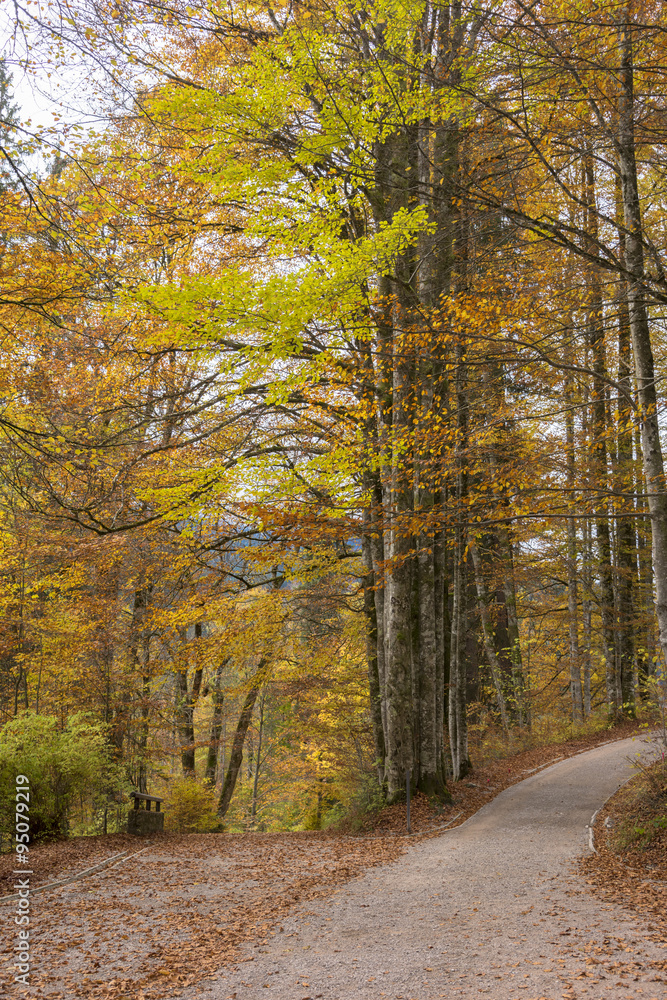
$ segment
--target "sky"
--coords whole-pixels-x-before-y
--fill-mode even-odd
[[[29,133],[41,133],[47,141],[58,147],[68,149],[74,125],[82,125],[88,130],[98,130],[105,124],[90,82],[92,74],[88,68],[74,62],[59,71],[46,66],[46,59],[40,68],[37,45],[31,52],[31,67],[26,69],[27,37],[16,27],[13,15],[13,5],[6,0],[0,0],[0,49],[12,78],[14,102],[19,105],[21,124]],[[30,38],[31,45],[37,40]]]

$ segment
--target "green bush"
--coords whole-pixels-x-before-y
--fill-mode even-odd
[[[68,834],[70,810],[83,799],[92,802],[121,792],[125,785],[121,768],[114,761],[113,748],[109,745],[102,726],[90,723],[80,714],[72,716],[63,730],[56,717],[24,712],[0,729],[0,834],[4,842],[12,837],[15,829],[16,776],[23,775],[29,779],[29,819],[31,840],[47,837],[64,837]]]
[[[165,824],[168,829],[181,833],[196,832],[213,832],[222,828],[216,812],[217,806],[217,794],[215,789],[200,783],[195,778],[181,778],[172,782],[166,802]]]
[[[369,819],[386,805],[384,790],[379,786],[376,772],[359,775],[356,786],[347,801],[343,801],[331,798],[326,803],[327,809],[322,818],[322,829],[341,829],[359,832],[368,826]]]

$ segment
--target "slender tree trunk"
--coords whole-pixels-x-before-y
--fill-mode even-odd
[[[505,731],[509,733],[509,721],[502,681],[502,669],[497,657],[493,629],[489,613],[489,600],[483,575],[481,560],[478,548],[471,531],[469,535],[468,547],[472,558],[478,602],[478,607],[482,626],[483,642],[488,664],[490,669],[502,725]]]
[[[448,727],[453,780],[457,781],[464,777],[470,768],[468,749],[468,735],[466,709],[466,691],[467,591],[467,578],[462,529],[457,526],[455,533],[453,579],[453,595],[448,703]]]
[[[635,525],[633,516],[621,516],[617,518],[618,580],[618,642],[622,713],[634,717],[635,712],[634,672],[635,642],[634,585],[637,561]],[[618,383],[619,387],[617,447],[616,493],[621,507],[633,506],[631,498],[634,491],[634,474],[632,428],[632,402],[633,398],[630,320],[625,277],[621,273],[618,290]],[[625,267],[625,234],[622,222],[622,204],[620,178],[618,178],[616,188],[620,263]]]
[[[380,470],[373,477],[373,492],[371,496],[371,523],[370,544],[375,582],[374,590],[377,634],[377,662],[380,691],[384,752],[383,786],[387,787],[389,767],[389,746],[391,741],[389,711],[389,636],[391,573],[388,569],[388,557],[391,551],[391,535],[390,516],[392,501],[392,375],[393,363],[391,290],[388,277],[384,276],[380,279],[380,301],[377,322],[377,356],[375,366],[375,427],[377,435],[376,453]]]
[[[259,717],[258,740],[252,794],[251,817],[253,823],[256,818],[257,810],[259,777],[261,766],[261,755],[263,735],[265,693],[263,693],[259,705]]]
[[[638,580],[639,603],[642,613],[641,641],[639,645],[637,668],[640,688],[646,698],[646,681],[654,669],[654,628],[655,614],[650,519],[643,515],[647,508],[646,487],[641,471],[636,477],[636,490],[637,494],[636,509],[637,513],[636,522],[638,553],[638,564],[637,568]],[[635,434],[635,453],[640,467],[642,463],[642,451],[640,434]]]
[[[416,605],[414,617],[415,631],[413,642],[413,686],[415,697],[415,784],[424,794],[442,797],[445,793],[445,784],[442,766],[444,733],[437,725],[437,674],[436,573],[433,478],[435,465],[431,453],[431,430],[433,414],[433,361],[421,356],[418,368],[419,379],[415,390],[419,400],[417,424],[415,429],[414,488],[414,500],[415,512],[422,526],[417,539],[417,554],[413,563],[415,579],[414,597]]]
[[[364,578],[363,586],[364,594],[364,611],[366,622],[366,651],[369,685],[369,692],[375,754],[375,760],[379,784],[383,786],[384,776],[385,754],[384,733],[382,713],[382,702],[378,662],[380,646],[378,634],[378,622],[374,589],[375,585],[375,575],[372,569],[373,563],[370,537],[366,534],[363,539],[363,552],[366,565],[370,570]]]
[[[575,517],[570,516],[567,520],[567,556],[570,686],[572,704],[572,718],[575,723],[583,721],[584,711],[579,644],[578,611],[577,527]],[[576,483],[576,456],[574,414],[574,387],[572,374],[568,372],[565,379],[565,399],[566,403],[565,420],[566,442],[566,482],[570,503],[573,507]],[[565,353],[568,363],[572,364],[574,351],[574,329],[571,315],[566,333]]]
[[[386,774],[387,718],[386,671],[386,637],[385,590],[384,539],[382,530],[379,525],[376,535],[371,538],[371,547],[374,581],[374,590],[375,622],[377,633],[376,653],[377,659],[377,672],[380,697],[380,705],[382,729],[382,753],[383,781]]]
[[[445,729],[446,687],[449,682],[449,658],[451,638],[450,631],[447,579],[447,540],[444,528],[436,528],[434,543],[434,554],[436,634],[436,724],[440,754],[438,767],[445,780],[447,776],[448,764],[445,755],[444,733]],[[440,493],[436,502],[438,509],[442,508],[444,499]]]
[[[222,680],[224,669],[229,661],[226,657],[220,661],[217,668],[214,685],[212,692],[213,712],[211,723],[210,735],[204,781],[212,787],[216,784],[218,764],[218,758],[223,719],[222,718],[224,698],[224,692],[222,686]]]
[[[591,685],[592,663],[592,563],[593,563],[590,520],[586,519],[582,526],[582,607],[584,650],[583,673],[583,688],[584,713],[587,719],[591,713]]]
[[[203,674],[203,668],[200,664],[201,658],[200,650],[197,644],[195,652],[197,662],[191,687],[189,683],[187,653],[183,648],[180,652],[181,660],[176,674],[177,690],[177,720],[179,735],[181,742],[181,762],[184,776],[195,777],[195,745],[194,712],[200,693]],[[195,628],[195,643],[201,638],[202,631],[201,623],[196,623]]]
[[[453,595],[448,713],[449,737],[453,779],[460,780],[469,770],[466,681],[467,648],[467,560],[465,550],[465,532],[460,524],[467,515],[463,502],[467,497],[467,475],[466,468],[468,437],[468,403],[464,381],[464,357],[463,346],[459,342],[457,349],[456,393],[457,401],[457,439],[456,518],[453,576]]]
[[[436,365],[428,323],[424,321],[438,305],[442,289],[437,261],[434,256],[434,232],[428,231],[420,234],[416,281],[420,318],[417,323],[421,336],[417,351],[415,394],[416,423],[414,437],[414,504],[421,526],[417,539],[416,578],[416,594],[418,605],[415,621],[417,636],[413,648],[417,652],[415,685],[417,697],[415,756],[417,766],[416,783],[419,790],[429,795],[442,796],[445,792],[444,774],[442,768],[444,732],[437,725],[438,703],[437,682],[438,670],[435,537],[436,533],[435,498],[437,462],[434,455],[432,431],[436,405],[440,402],[436,389],[437,378]],[[433,197],[432,172],[434,145],[434,135],[430,120],[424,119],[418,126],[416,157],[417,198],[437,226],[437,208]]]
[[[428,538],[422,533],[418,562],[419,585],[420,667],[419,711],[420,723],[419,768],[417,787],[426,794],[442,796],[444,792],[444,775],[441,769],[443,732],[437,728],[437,685],[435,581],[434,536]]]
[[[263,658],[259,664],[247,693],[237,726],[232,745],[228,767],[224,780],[219,801],[217,813],[220,818],[224,818],[230,804],[241,767],[243,758],[243,749],[246,736],[252,717],[257,696],[264,679],[264,675],[267,661]]]
[[[139,769],[137,786],[139,792],[147,793],[147,754],[151,700],[150,646],[150,637],[144,634],[142,638],[142,686],[141,709],[141,721],[139,741]]]
[[[147,586],[135,589],[132,616],[130,647],[130,656],[133,679],[139,672],[141,676],[140,699],[140,719],[137,743],[138,753],[138,761],[136,775],[137,788],[139,792],[147,793],[147,763],[146,759],[149,729],[151,681],[150,670],[150,640],[145,627],[145,614],[152,588]]]
[[[397,302],[394,307],[394,356],[392,430],[391,511],[388,594],[386,669],[387,707],[387,774],[389,803],[405,795],[405,773],[413,769],[412,640],[412,581],[413,537],[411,532],[412,486],[409,473],[412,432],[411,413],[413,373],[408,340],[404,326],[407,316],[403,307]]]
[[[581,678],[578,633],[578,588],[576,522],[574,517],[568,517],[567,523],[568,610],[569,632],[570,688],[572,701],[572,715],[574,723],[583,721],[584,708]],[[567,407],[566,412],[566,441],[567,483],[569,493],[572,497],[575,487],[575,451],[572,388],[571,379],[568,378],[566,388]]]
[[[357,345],[365,373],[363,396],[368,413],[364,426],[365,464],[363,480],[367,506],[363,513],[364,531],[362,542],[364,561],[367,571],[364,581],[364,612],[366,620],[366,644],[370,702],[376,764],[380,787],[384,788],[386,753],[386,698],[384,608],[384,562],[382,492],[382,475],[376,468],[377,459],[385,454],[387,433],[385,428],[387,401],[380,396],[384,380],[381,373],[387,361],[382,355],[376,362],[369,342],[362,338]],[[378,427],[382,427],[383,444],[381,447]],[[386,306],[380,306],[381,316],[386,310]]]
[[[510,529],[502,524],[498,529],[499,553],[501,563],[503,587],[507,612],[507,623],[512,676],[513,691],[516,719],[519,725],[530,724],[530,714],[523,668],[516,591],[514,561]]]
[[[592,657],[593,653],[593,608],[595,596],[593,588],[593,556],[591,519],[587,516],[581,519],[581,566],[582,616],[582,637],[583,641],[582,658],[584,715],[587,719],[591,713],[591,685],[593,669]],[[590,415],[590,401],[587,381],[582,388],[582,406],[581,410],[582,428],[582,449],[589,452],[591,447]],[[586,494],[590,496],[592,485],[590,471],[587,466],[582,472],[583,484]],[[590,368],[590,353],[587,335],[584,343],[585,357],[585,367]]]
[[[614,619],[615,608],[610,533],[606,494],[608,490],[606,401],[605,394],[606,381],[605,340],[601,278],[599,267],[593,266],[589,273],[589,285],[588,326],[594,371],[592,391],[591,422],[591,437],[592,467],[599,495],[596,501],[598,509],[595,516],[600,586],[600,609],[602,624],[602,635],[606,669],[607,698],[610,716],[614,717],[619,714],[620,708],[615,648]],[[585,174],[587,222],[591,253],[597,257],[597,214],[595,206],[595,189],[592,154],[587,151],[585,161]]]

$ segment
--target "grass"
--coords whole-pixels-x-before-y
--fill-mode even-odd
[[[640,772],[626,787],[618,798],[611,818],[612,824],[608,839],[609,848],[616,853],[641,852],[667,848],[667,762],[664,758],[648,765],[637,762]]]

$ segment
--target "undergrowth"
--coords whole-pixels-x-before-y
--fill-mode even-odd
[[[580,723],[574,723],[571,719],[551,715],[535,716],[530,727],[515,727],[506,733],[489,713],[483,713],[476,720],[469,723],[469,741],[470,753],[474,766],[482,766],[488,762],[507,758],[527,750],[578,739],[614,728],[605,714],[599,713]]]
[[[622,814],[618,811],[608,837],[609,847],[616,853],[623,853],[631,851],[645,851],[648,847],[657,848],[660,843],[667,847],[667,764],[663,758],[649,765],[636,761],[641,773],[628,786],[623,797]]]

